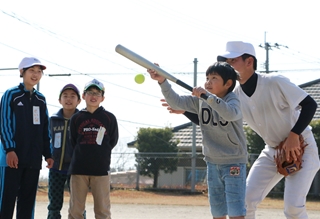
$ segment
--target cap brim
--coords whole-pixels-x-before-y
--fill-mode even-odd
[[[42,67],[42,70],[45,70],[46,68],[47,67],[41,64],[35,64],[32,66],[37,65],[38,65]]]
[[[105,90],[96,84],[91,84],[87,86],[86,86],[84,90],[86,91],[87,90],[91,87],[95,87],[102,91],[103,91]]]
[[[235,58],[240,56],[244,54],[243,53],[231,52],[226,52],[224,53],[219,55],[218,57],[229,58]]]
[[[29,68],[33,66],[37,66],[35,65],[41,66],[41,69],[44,70],[46,69],[46,66],[42,65],[44,64],[38,63],[33,63],[33,64],[29,66],[25,66],[22,68],[21,69],[25,68]]]
[[[220,62],[224,62],[228,59],[226,58],[221,56],[217,56],[217,61]]]
[[[61,93],[65,91],[66,90],[72,90],[76,92],[77,93],[78,93],[77,89],[76,89],[73,87],[66,87],[62,89],[61,92]]]
[[[79,99],[80,99],[80,94],[77,88],[76,87],[68,86],[66,87],[65,87],[60,91],[59,100],[61,97],[62,93],[66,91],[67,90],[71,90],[75,92]]]

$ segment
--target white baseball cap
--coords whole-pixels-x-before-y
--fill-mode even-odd
[[[92,80],[87,83],[86,84],[84,88],[84,91],[89,90],[87,89],[93,86],[97,87],[98,89],[104,92],[105,91],[105,87],[104,87],[103,83],[95,79]]]
[[[235,58],[243,55],[244,54],[248,54],[253,56],[256,57],[255,50],[252,44],[250,43],[239,41],[228,41],[226,45],[226,51],[218,56],[218,61],[219,59],[219,57],[228,58]]]
[[[43,70],[47,69],[45,68],[47,67],[42,64],[41,63],[39,59],[32,57],[26,57],[24,58],[23,58],[19,65],[19,70],[26,68],[27,68],[37,65],[41,66],[42,71]]]

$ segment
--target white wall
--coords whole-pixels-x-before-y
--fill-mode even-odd
[[[173,172],[173,174],[168,174],[161,170],[160,173],[158,180],[158,187],[164,187],[175,188],[179,187],[183,188],[185,185],[185,168],[183,167],[179,167],[178,166],[177,171]]]

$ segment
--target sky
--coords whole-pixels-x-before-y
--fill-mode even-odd
[[[118,152],[128,151],[126,144],[134,140],[140,127],[162,128],[167,126],[174,127],[189,122],[184,116],[172,115],[161,105],[161,92],[157,83],[150,78],[145,69],[115,52],[115,48],[119,43],[150,61],[159,63],[161,68],[190,85],[194,85],[195,58],[197,62],[197,85],[203,86],[206,68],[215,61],[218,54],[224,52],[226,41],[239,40],[252,43],[256,50],[259,71],[263,71],[266,58],[266,51],[263,47],[266,41],[273,47],[269,52],[269,70],[285,75],[297,85],[311,81],[319,78],[320,64],[320,33],[318,29],[319,16],[317,0],[295,1],[229,0],[227,4],[223,1],[201,0],[122,0],[112,1],[108,0],[86,1],[81,0],[57,1],[30,0],[8,1],[0,0],[0,92],[0,96],[7,89],[21,82],[18,70],[2,70],[9,68],[17,68],[23,57],[32,56],[39,58],[47,67],[40,82],[39,89],[46,97],[50,115],[60,109],[58,98],[61,88],[68,83],[73,83],[82,91],[85,83],[95,78],[104,83],[106,90],[106,97],[101,106],[113,113],[118,119],[120,136]],[[143,84],[136,84],[133,77],[140,72],[147,77]],[[181,94],[191,94],[173,83],[174,90]],[[83,100],[78,109],[86,107]],[[70,74],[70,76],[60,76],[64,74]]]

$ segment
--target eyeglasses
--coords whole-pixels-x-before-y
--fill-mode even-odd
[[[90,96],[92,96],[101,97],[102,95],[103,94],[99,92],[87,91],[85,93]]]

